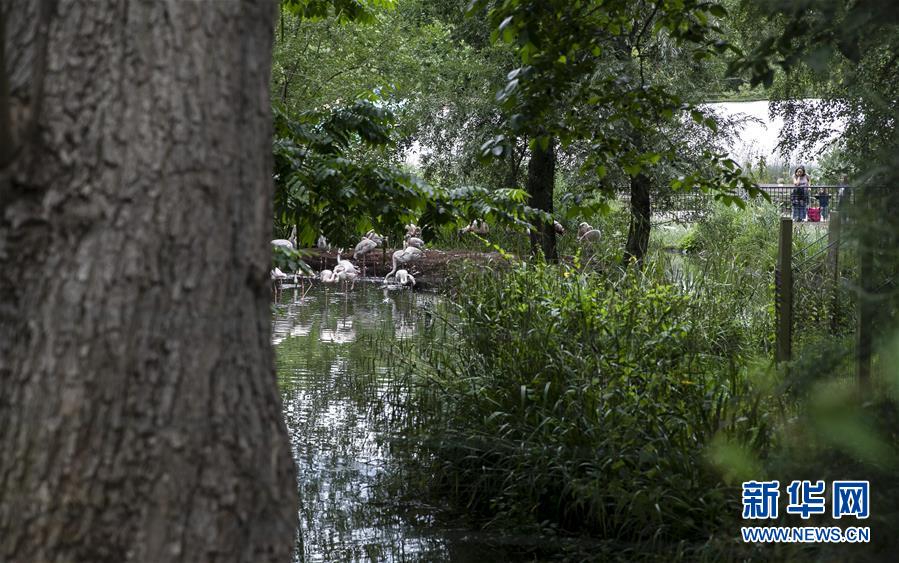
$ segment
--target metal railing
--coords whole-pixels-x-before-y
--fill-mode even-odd
[[[759,184],[758,187],[768,195],[772,202],[778,205],[784,213],[793,215],[794,220],[799,219],[811,222],[828,221],[831,212],[843,209],[851,203],[853,190],[849,185],[829,185],[811,186],[807,191],[804,209],[796,209],[793,203],[793,192],[796,186],[784,184]]]
[[[695,190],[661,192],[652,196],[653,214],[660,214],[678,221],[689,222],[700,220],[710,209],[714,201],[714,194]],[[804,211],[805,220],[811,222],[828,222],[831,212],[846,208],[853,198],[853,189],[847,185],[820,185],[810,187]],[[793,185],[781,184],[757,184],[759,188],[766,193],[772,202],[779,206],[784,215],[791,215],[793,211],[792,199]],[[617,199],[628,203],[630,195],[626,189],[617,193]],[[741,198],[748,200],[748,193],[740,193]]]

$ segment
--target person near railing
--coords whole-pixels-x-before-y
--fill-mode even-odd
[[[799,222],[805,221],[807,212],[807,208],[809,201],[809,188],[811,185],[811,181],[805,171],[804,167],[800,166],[795,170],[794,175],[793,182],[795,186],[791,194],[791,201],[794,221]]]

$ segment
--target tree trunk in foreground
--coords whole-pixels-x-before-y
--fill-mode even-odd
[[[3,75],[8,79],[8,98],[0,90],[0,112],[10,119],[13,156],[0,164],[0,549],[1,561],[288,561],[295,539],[297,514],[295,473],[274,372],[271,347],[268,275],[272,189],[269,78],[275,7],[271,1],[161,2],[80,2],[73,0],[0,0],[5,35]]]
[[[530,196],[529,205],[553,215],[553,196],[555,172],[555,162],[554,141],[551,140],[547,148],[543,149],[538,145],[533,149],[528,166],[527,191]],[[532,253],[542,250],[546,260],[557,261],[556,236],[552,223],[537,225],[539,232],[531,232],[531,239]]]
[[[624,261],[627,265],[631,260],[635,260],[640,266],[647,252],[651,225],[650,178],[642,174],[638,174],[630,179],[630,220],[628,236],[625,249]]]

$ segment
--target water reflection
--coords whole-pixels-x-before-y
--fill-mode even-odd
[[[382,352],[392,339],[415,338],[419,308],[433,306],[434,297],[405,290],[385,290],[363,284],[350,293],[315,287],[301,300],[293,290],[285,290],[275,310],[272,341],[276,348],[279,376],[284,402],[284,412],[292,439],[299,470],[303,548],[296,559],[306,561],[435,560],[449,559],[445,537],[427,528],[433,519],[424,506],[414,523],[401,516],[379,490],[388,456],[387,437],[376,431],[369,415],[372,405],[387,393],[387,356]]]
[[[531,535],[500,536],[478,532],[446,517],[440,509],[420,500],[397,500],[385,489],[385,477],[390,458],[390,446],[397,447],[387,426],[392,408],[402,402],[401,392],[391,382],[391,356],[384,351],[399,346],[408,351],[419,338],[444,326],[434,322],[438,301],[435,296],[396,287],[386,289],[363,283],[347,294],[340,288],[316,286],[305,294],[286,288],[274,310],[272,342],[275,346],[285,417],[299,471],[301,547],[296,554],[297,561],[533,561],[534,548],[544,541]]]

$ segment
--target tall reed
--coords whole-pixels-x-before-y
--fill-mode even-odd
[[[654,275],[630,271],[600,274],[579,265],[561,266],[525,263],[505,273],[483,271],[464,277],[459,294],[455,337],[426,351],[424,365],[416,365],[418,388],[408,430],[422,446],[414,461],[432,491],[448,497],[478,513],[502,520],[599,535],[604,538],[699,537],[734,510],[740,496],[727,489],[710,465],[703,462],[703,452],[715,434],[724,431],[741,440],[763,442],[768,430],[764,410],[754,403],[739,358],[746,353],[747,342],[735,337],[731,319],[716,318],[718,312],[691,305],[691,296]]]

